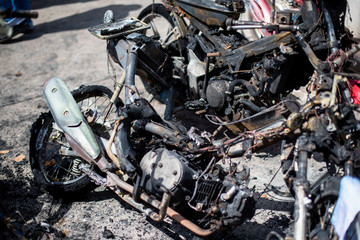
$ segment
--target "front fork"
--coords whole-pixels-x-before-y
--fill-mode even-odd
[[[129,42],[128,52],[127,56],[126,67],[124,68],[125,72],[123,76],[120,80],[120,83],[117,85],[112,99],[116,99],[120,93],[124,83],[126,88],[125,93],[125,104],[132,104],[135,100],[140,98],[138,91],[135,85],[135,76],[138,58],[137,51],[141,48],[134,43]],[[165,106],[164,119],[167,120],[171,120],[174,108],[174,88],[172,85],[167,91],[165,103],[166,107]]]
[[[310,141],[309,143],[307,136],[303,135],[298,138],[296,145],[298,156],[295,163],[296,177],[293,184],[294,188],[295,195],[294,218],[295,218],[294,235],[294,240],[301,240],[306,239],[307,230],[307,214],[308,216],[307,205],[311,202],[307,195],[309,188],[309,183],[307,179],[307,165],[309,153],[313,150],[314,146]]]
[[[293,183],[295,195],[294,218],[295,218],[294,233],[294,240],[300,240],[307,239],[308,227],[308,219],[309,217],[308,206],[311,202],[311,199],[307,196],[310,190],[310,186],[309,182],[307,178],[307,167],[308,159],[312,152],[315,150],[316,146],[313,142],[308,140],[308,136],[305,134],[298,138],[295,148],[295,155],[297,155],[295,163],[296,178]],[[354,161],[350,159],[343,162],[344,172],[344,176],[353,176]]]

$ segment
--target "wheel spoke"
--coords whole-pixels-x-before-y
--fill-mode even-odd
[[[110,101],[109,102],[108,104],[98,116],[95,120],[95,121],[101,118],[99,117],[102,116],[108,108],[109,108],[108,112],[109,113],[105,114],[103,121],[102,125],[103,124],[106,122],[106,119],[111,110],[112,104]],[[110,106],[110,109],[109,107]]]
[[[58,167],[60,168],[67,172],[69,176],[70,174],[73,175],[74,177],[78,177],[72,172],[70,172],[72,171],[61,166]],[[69,168],[70,168],[70,167],[69,166]]]
[[[155,39],[159,39],[161,38],[158,30],[157,29],[157,28],[153,20],[155,18],[151,18],[153,19],[150,19],[149,23],[153,32],[153,37],[151,38]]]
[[[58,164],[55,160],[55,165],[51,168],[49,172],[54,168],[56,169],[54,170],[52,175],[51,176],[52,179],[57,179],[57,176],[59,172],[59,167],[63,160],[63,159],[62,157],[60,161]],[[54,175],[55,173],[55,177]]]
[[[173,42],[175,42],[177,40],[175,36],[175,28],[174,28],[165,36],[164,40],[161,40],[161,37],[160,39],[161,45],[164,46],[168,46]],[[174,37],[174,39],[170,41],[168,41],[173,35]]]

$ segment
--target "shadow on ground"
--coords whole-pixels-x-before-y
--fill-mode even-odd
[[[130,11],[132,11],[141,8],[141,6],[136,4],[132,5],[124,5],[120,4],[118,5],[111,5],[104,7],[94,9],[67,17],[39,24],[34,26],[34,30],[30,33],[24,34],[11,40],[8,44],[13,44],[20,41],[35,39],[47,34],[59,32],[79,30],[88,28],[102,23],[104,13],[109,9],[113,11],[116,19],[123,18],[127,17]]]

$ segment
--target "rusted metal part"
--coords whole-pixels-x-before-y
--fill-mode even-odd
[[[205,237],[211,235],[216,230],[215,228],[205,229],[199,227],[189,220],[185,218],[180,214],[174,210],[170,208],[167,208],[167,215],[172,218],[191,231],[200,236]]]
[[[254,117],[246,121],[241,122],[247,129],[252,130],[258,129],[268,125],[280,119],[281,118],[283,118],[283,115],[284,109],[280,108],[276,109],[275,109],[264,114],[259,115],[256,117]]]
[[[245,21],[241,20],[227,19],[226,23],[228,32],[229,31],[233,30],[254,29],[266,29],[269,31],[296,31],[300,30],[300,26],[298,25],[282,24],[278,24],[263,22]]]
[[[238,71],[242,63],[245,58],[260,55],[280,47],[282,45],[286,45],[296,41],[294,35],[290,32],[285,32],[269,36],[252,42],[236,49],[232,49],[219,37],[215,35],[210,33],[206,25],[203,24],[195,18],[191,18],[190,22],[204,34],[215,46],[221,54],[220,58],[230,66],[228,67],[234,71]]]
[[[145,125],[145,130],[149,132],[153,133],[160,136],[165,139],[169,140],[175,144],[179,144],[180,143],[180,139],[176,133],[173,130],[166,128],[162,125],[152,122],[149,123]]]
[[[232,53],[230,49],[227,49],[227,45],[222,41],[222,39],[217,36],[210,33],[208,27],[196,19],[195,18],[191,18],[189,19],[191,23],[192,24],[204,34],[215,46],[219,51],[220,52],[222,57],[224,57]]]
[[[94,159],[85,152],[82,148],[72,137],[65,133],[64,133],[67,140],[72,149],[76,152],[76,154],[88,162],[92,164],[94,164],[98,166],[100,170],[106,172],[109,167],[109,163],[102,153],[95,159]]]
[[[210,57],[217,57],[221,56],[220,52],[216,52],[214,53],[207,53],[206,59],[205,74],[204,78],[203,91],[201,96],[204,100],[206,97],[206,91],[208,82],[209,70],[209,63]]]
[[[236,12],[235,11],[231,11],[225,6],[218,4],[214,1],[195,0],[189,1],[191,0],[176,0],[176,2],[180,8],[209,26],[223,26],[227,18],[231,18],[238,19],[240,15],[240,12],[244,12],[245,8],[243,6],[242,11],[240,6],[240,11]]]
[[[122,174],[124,173],[119,169],[121,169],[119,160],[113,153],[111,149],[111,147],[115,137],[117,129],[121,122],[124,118],[125,117],[121,116],[120,117],[115,123],[115,125],[112,133],[107,146],[106,148],[106,152],[107,154],[117,167],[121,173]]]
[[[186,25],[184,21],[175,11],[171,11],[170,15],[174,22],[175,22],[176,30],[175,34],[176,38],[177,39],[181,38],[185,38],[186,36],[186,29],[187,29]]]
[[[205,69],[204,84],[203,91],[201,93],[201,98],[205,99],[206,97],[206,90],[208,82],[209,68],[209,58],[207,55],[205,63]]]
[[[132,198],[130,194],[120,190],[122,188],[119,188],[115,182],[113,180],[108,178],[106,183],[108,187],[112,190],[123,200],[141,212],[145,213],[145,214],[151,218],[154,214],[157,215],[157,213],[155,212],[150,208],[141,203],[137,202]]]
[[[145,206],[144,204],[133,201],[135,200],[129,195],[131,194],[124,194],[124,192],[120,191],[120,188],[110,179],[104,178],[92,170],[87,166],[84,164],[80,164],[79,169],[83,172],[98,185],[105,185],[105,184],[112,190],[121,198],[126,202],[141,212],[145,213],[147,216],[151,217],[154,213],[156,214],[153,210]]]
[[[96,185],[102,185],[106,184],[107,180],[108,179],[104,178],[95,172],[87,165],[83,163],[81,163],[78,167],[80,171],[84,172]]]
[[[116,102],[119,95],[123,87],[125,82],[126,72],[124,72],[121,77],[119,81],[116,85],[115,90],[112,97],[110,101],[111,103],[115,104],[115,102]]]
[[[300,45],[305,53],[308,57],[309,60],[313,67],[317,70],[319,67],[321,63],[321,62],[317,57],[313,51],[308,43],[307,43],[302,35],[298,34],[296,37]]]
[[[301,114],[297,112],[295,112],[291,114],[290,115],[287,119],[286,124],[289,128],[291,131],[295,131],[296,129],[300,128],[303,122],[303,118]]]
[[[359,51],[360,51],[360,44],[356,44],[358,45],[353,46],[350,50],[345,53],[345,58],[341,57],[341,56],[337,58],[333,61],[333,65],[335,66],[339,66],[343,64],[343,63],[347,58],[351,57]]]
[[[145,213],[145,214],[151,218],[154,214],[157,215],[156,211],[155,213],[151,208],[145,206],[144,204],[136,202],[130,195],[131,194],[123,194],[119,191],[114,189],[114,192],[126,202],[132,206],[134,207],[141,212]]]
[[[248,136],[237,143],[229,147],[227,154],[230,157],[240,157],[250,150],[253,152],[256,152],[261,150],[280,141],[288,138],[290,134],[294,134],[289,130],[291,129],[281,127],[279,128],[270,129],[264,132],[258,132]]]
[[[151,217],[153,220],[158,221],[162,221],[166,215],[166,209],[168,208],[170,201],[171,197],[169,193],[164,192],[160,206],[159,210],[159,214],[153,213]]]
[[[166,210],[166,215],[167,215],[172,218],[191,231],[198,235],[203,237],[211,235],[216,229],[215,228],[205,229],[201,228],[189,220],[185,218],[180,214],[168,206]],[[130,193],[134,192],[133,191],[133,186],[121,180],[116,174],[110,172],[106,173],[111,180],[113,182],[122,189]],[[148,195],[145,193],[141,193],[140,197],[143,201],[149,204],[157,209],[160,209],[161,203],[157,200],[152,198]]]
[[[290,32],[282,32],[284,33],[275,34],[252,42],[240,48],[242,52],[246,53],[246,57],[256,56],[267,52],[280,47],[280,45],[286,45],[290,43],[295,42],[295,38],[293,34]]]
[[[226,57],[226,61],[232,66],[235,66],[234,71],[240,70],[241,65],[244,59],[249,57],[256,56],[260,55],[278,48],[282,45],[286,45],[290,43],[295,42],[295,36],[290,32],[283,32],[281,33],[272,35],[252,42],[236,49],[231,51]]]

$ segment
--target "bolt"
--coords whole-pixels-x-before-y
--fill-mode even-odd
[[[57,88],[54,88],[50,91],[53,93],[55,93],[57,90]]]
[[[159,168],[162,168],[164,166],[162,165],[164,164],[160,163],[158,164]]]
[[[66,116],[69,114],[69,111],[65,110],[67,111],[64,111],[63,115]]]
[[[173,173],[173,175],[177,175],[177,171],[175,170],[171,173]]]
[[[220,210],[218,206],[212,206],[211,208],[211,212],[216,213],[220,212]]]

